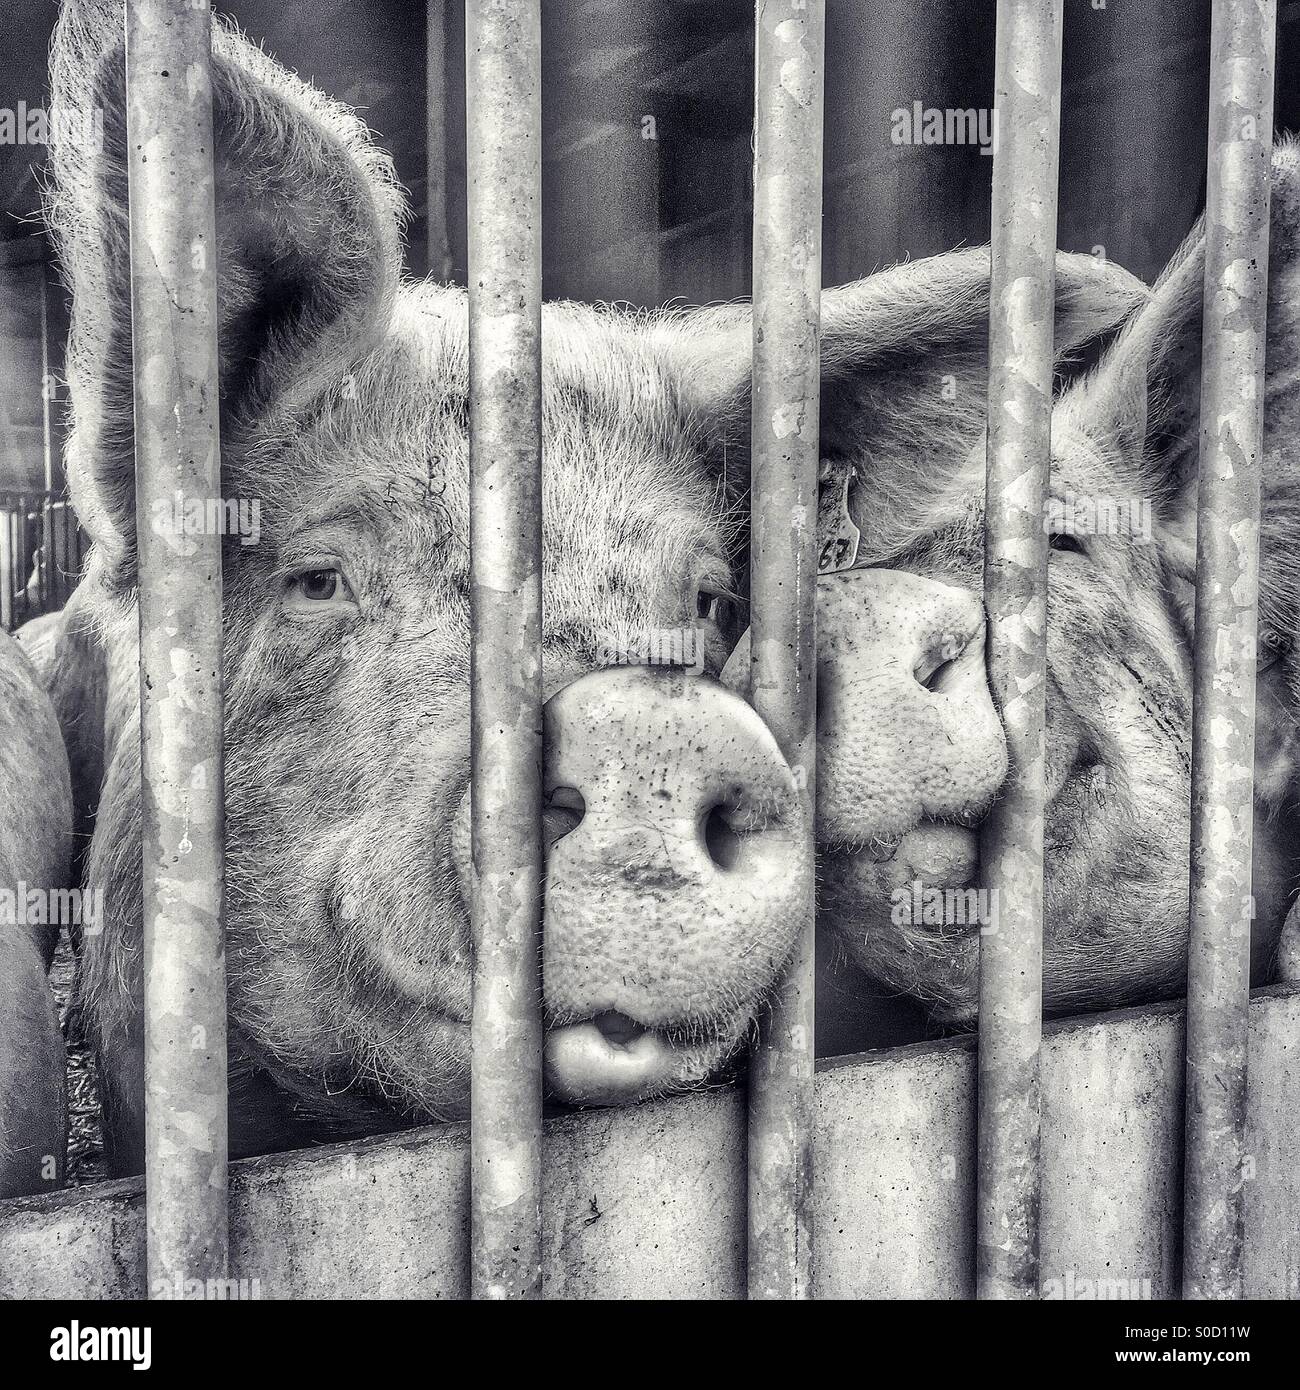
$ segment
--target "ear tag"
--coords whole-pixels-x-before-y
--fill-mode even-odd
[[[860,543],[860,531],[851,518],[848,503],[850,486],[854,470],[847,461],[822,459],[819,477],[818,533],[820,544],[818,572],[831,573],[852,568],[856,561]]]

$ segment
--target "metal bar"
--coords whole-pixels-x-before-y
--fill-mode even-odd
[[[223,922],[223,777],[221,536],[160,524],[157,518],[185,515],[176,498],[209,500],[220,496],[220,464],[210,11],[185,0],[128,0],[126,31],[140,657],[144,921],[147,1249],[151,1296],[184,1297],[200,1281],[226,1278],[228,1265],[226,987]]]
[[[981,860],[992,914],[980,951],[977,1146],[976,1288],[979,1298],[1030,1298],[1038,1295],[1038,1221],[1041,1191],[1039,1058],[1042,1017],[1043,845],[1044,841],[1047,536],[1043,521],[1050,466],[1062,21],[1062,0],[1003,0],[997,11],[989,351],[985,585],[990,685],[1006,732],[1010,764],[1007,783],[981,831]]]
[[[1184,1297],[1241,1298],[1243,1290],[1243,1177],[1252,899],[1253,783],[1260,493],[1265,375],[1276,10],[1274,0],[1215,0],[1212,21],[1204,296],[1192,752],[1191,858],[1184,1184]]]
[[[758,0],[756,11],[751,510],[751,699],[801,780],[805,832],[810,842],[797,944],[750,1067],[748,1178],[748,1290],[750,1298],[808,1298],[812,1279],[812,1149],[814,1034],[814,886],[812,874],[815,784],[817,506],[819,446],[821,235],[825,22],[824,0]]]
[[[476,878],[472,909],[474,950],[471,1110],[471,1288],[475,1298],[535,1298],[541,1294],[541,1207],[542,1034],[539,957],[543,847],[541,832],[541,182],[540,137],[541,16],[539,0],[466,0],[467,72],[472,620],[472,855]]]
[[[443,283],[451,279],[452,269],[448,229],[446,187],[447,146],[447,91],[446,74],[447,52],[447,23],[446,0],[426,0],[426,245],[427,273]]]
[[[4,533],[0,538],[0,627],[7,631],[15,628],[14,600],[20,563],[21,546],[18,539],[21,535],[22,513],[18,513],[18,527],[15,531],[13,511],[0,512],[0,519],[4,525]]]
[[[42,612],[57,595],[60,606],[65,596],[63,577],[56,562],[54,519],[51,510],[54,487],[54,463],[55,451],[51,405],[54,388],[50,372],[48,271],[43,262],[38,265],[39,283],[42,422],[44,498],[41,507],[41,561],[38,576]]]

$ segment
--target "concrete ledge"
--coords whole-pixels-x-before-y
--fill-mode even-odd
[[[1049,1025],[1044,1058],[1043,1278],[1048,1296],[1178,1296],[1183,1015],[1172,1005],[1114,1012]],[[816,1196],[817,1288],[821,1297],[970,1297],[972,1290],[974,1074],[972,1041],[954,1039],[828,1061],[819,1069]],[[721,1090],[621,1111],[595,1111],[559,1118],[547,1126],[546,1268],[549,1297],[739,1298],[744,1288],[744,1112],[738,1092]],[[451,1125],[232,1165],[232,1276],[258,1281],[261,1297],[462,1297],[466,1295],[467,1130]],[[1295,1298],[1300,1281],[1300,992],[1278,987],[1256,992],[1252,1007],[1247,1195],[1248,1293],[1256,1297]],[[138,1298],[145,1292],[143,1186],[135,1179],[0,1204],[0,1297]]]

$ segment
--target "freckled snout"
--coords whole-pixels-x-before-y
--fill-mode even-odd
[[[900,837],[927,819],[971,821],[985,810],[1007,774],[1005,737],[987,686],[984,653],[984,612],[979,597],[964,589],[902,571],[858,570],[823,576],[818,582],[818,734],[817,789],[818,841],[824,845],[863,846]],[[723,673],[724,682],[742,689],[750,659],[746,633]]]
[[[594,672],[561,690],[546,705],[548,853],[543,947],[545,1003],[556,1025],[547,1036],[546,1066],[549,1085],[564,1100],[606,1104],[633,1100],[703,1078],[729,1053],[776,977],[792,947],[800,875],[807,869],[795,780],[772,735],[748,704],[712,680],[669,670],[639,667]]]

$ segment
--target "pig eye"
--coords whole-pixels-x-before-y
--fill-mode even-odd
[[[1257,670],[1261,673],[1269,669],[1289,654],[1292,647],[1292,641],[1286,634],[1265,628],[1260,631],[1257,645],[1258,653]]]
[[[701,620],[708,621],[721,626],[726,615],[726,607],[727,601],[724,596],[710,591],[701,589],[696,593],[696,617]]]
[[[301,609],[353,602],[353,596],[349,585],[341,570],[331,565],[299,571],[290,578],[287,599],[290,606]]]
[[[1054,551],[1074,553],[1086,555],[1087,551],[1077,535],[1067,532],[1053,532],[1049,538],[1049,548]]]
[[[313,600],[328,600],[334,598],[338,588],[339,575],[333,570],[315,570],[301,576],[299,580],[300,589],[304,597]]]

